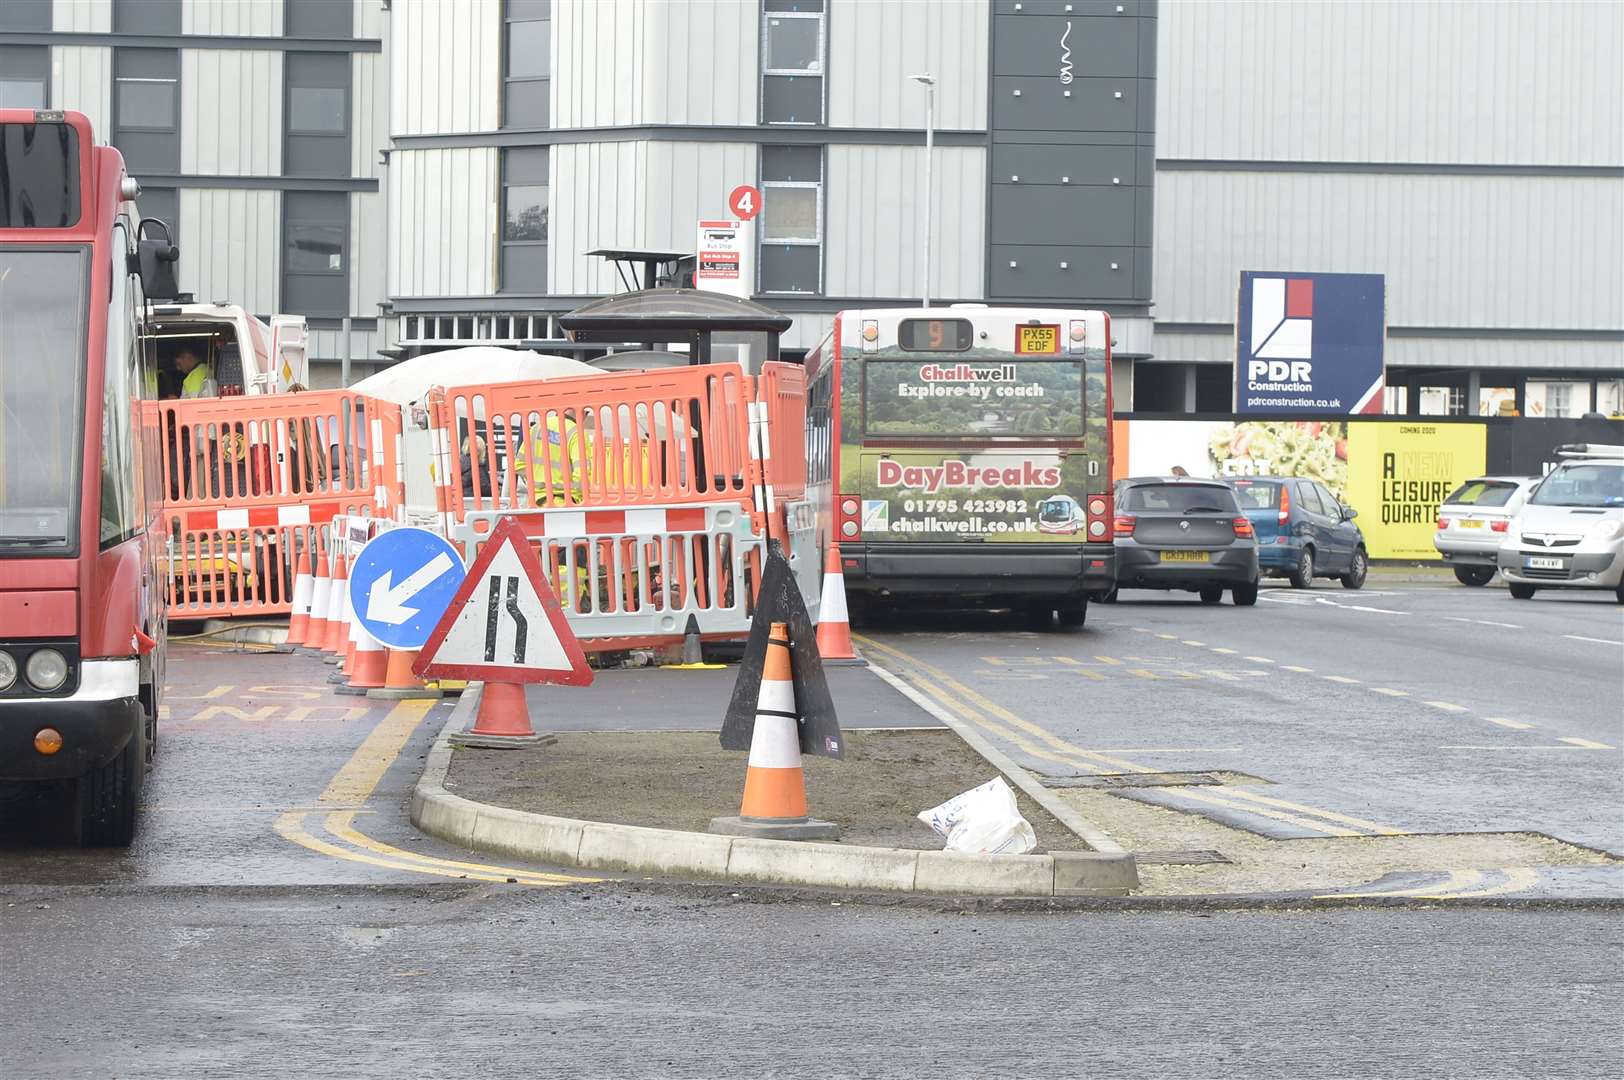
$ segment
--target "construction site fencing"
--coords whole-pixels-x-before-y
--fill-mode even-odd
[[[356,515],[392,519],[404,512],[400,406],[350,392],[334,390],[295,394],[171,400],[145,403],[145,427],[156,449],[169,561],[167,592],[170,618],[183,619],[280,614],[290,611],[299,563],[330,546],[329,525],[336,515]]]

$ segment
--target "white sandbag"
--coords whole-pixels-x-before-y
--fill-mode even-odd
[[[921,812],[916,816],[945,840],[945,850],[971,854],[1027,854],[1037,847],[1034,828],[1020,815],[1014,794],[1001,776],[954,797],[928,811]]]

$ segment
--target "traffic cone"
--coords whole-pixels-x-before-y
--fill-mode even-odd
[[[509,749],[556,742],[556,735],[537,735],[531,724],[523,684],[508,682],[484,682],[473,727],[468,731],[450,736],[448,740],[455,746],[489,749]]]
[[[701,635],[696,614],[690,613],[685,626],[681,659],[679,663],[662,665],[662,669],[675,670],[699,670],[724,668],[726,664],[708,663],[704,661]]]
[[[315,563],[310,613],[305,634],[301,639],[301,644],[305,652],[320,652],[325,641],[328,625],[328,613],[331,601],[331,573],[329,567],[326,547],[318,530],[314,538],[313,555]]]
[[[314,590],[314,553],[308,541],[303,555],[294,554],[297,565],[294,582],[287,640],[288,645],[301,645],[307,633]]]
[[[827,552],[816,637],[820,658],[826,662],[865,664],[855,653],[851,634],[846,594],[838,546],[830,543]]]
[[[367,696],[372,699],[395,700],[422,699],[438,699],[443,696],[441,690],[427,687],[411,670],[419,654],[418,649],[388,648],[383,686],[367,689]]]
[[[797,712],[787,623],[773,622],[770,627],[752,733],[745,786],[738,817],[716,817],[710,824],[711,833],[787,839],[826,839],[838,836],[838,825],[809,818],[800,748],[799,717]]]
[[[334,556],[331,582],[327,633],[321,647],[328,655],[328,662],[334,662],[342,656],[347,638],[347,624],[345,620],[345,611],[348,595],[346,562],[342,547],[338,546]],[[343,541],[339,539],[335,544],[342,545]]]
[[[356,620],[352,624],[354,629],[352,663],[347,669],[348,675],[346,683],[336,688],[336,692],[343,694],[366,695],[371,689],[383,687],[387,667],[388,654],[385,647]]]

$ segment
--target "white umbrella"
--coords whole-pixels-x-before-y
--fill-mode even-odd
[[[602,374],[600,370],[575,359],[531,351],[484,346],[476,346],[426,354],[398,363],[354,384],[352,391],[403,405],[423,401],[433,386],[452,387],[477,384],[535,380]]]

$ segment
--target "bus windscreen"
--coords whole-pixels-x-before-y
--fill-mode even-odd
[[[864,364],[865,435],[869,437],[964,438],[1023,438],[1080,440],[1085,436],[1084,367],[1081,360],[1031,360],[1010,355],[968,356],[960,355],[929,359],[922,357],[907,360],[871,359]]]
[[[7,123],[0,126],[0,228],[67,228],[76,225],[80,218],[79,148],[77,132],[65,122],[27,124]]]

